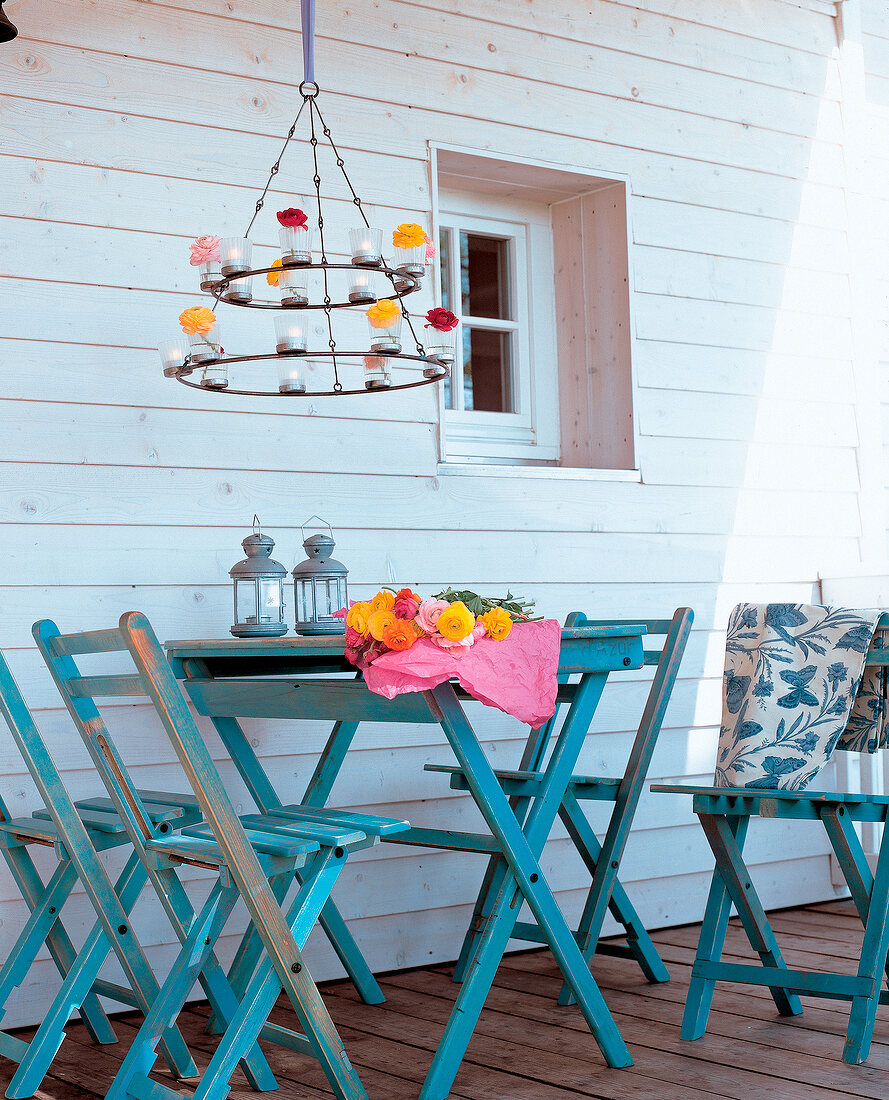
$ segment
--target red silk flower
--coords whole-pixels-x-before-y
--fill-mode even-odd
[[[276,217],[281,226],[295,228],[307,228],[308,217],[301,209],[293,208],[289,208],[277,212]]]
[[[460,321],[455,314],[449,310],[440,307],[436,307],[429,310],[426,315],[427,324],[423,327],[431,327],[437,331],[446,332],[456,328]]]

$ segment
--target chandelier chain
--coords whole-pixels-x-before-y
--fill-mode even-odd
[[[356,192],[345,167],[344,161],[332,137],[331,132],[316,103],[313,103],[314,109],[318,115],[319,120],[322,126],[322,131],[335,155],[336,163],[342,174],[352,196],[352,201],[361,216],[365,226],[369,228],[369,223],[363,208],[362,201]]]
[[[264,206],[264,202],[272,182],[279,170],[281,161],[289,145],[295,134],[299,121],[309,97],[304,95],[302,104],[289,130],[280,152],[270,170],[268,179],[259,198],[256,202],[254,212],[243,237],[248,238],[256,218]]]
[[[314,96],[308,99],[310,118],[310,143],[312,150],[314,170],[313,181],[315,188],[318,211],[318,223],[322,263],[327,264],[323,227],[324,223],[320,188],[321,180],[318,164],[318,141],[315,128],[315,115],[318,111]],[[328,345],[331,351],[332,366],[334,375],[334,392],[340,392],[342,388],[338,373],[338,365],[336,351],[336,342],[333,335],[332,315],[328,273],[326,265],[323,270],[323,284],[324,288],[323,305],[328,331]]]

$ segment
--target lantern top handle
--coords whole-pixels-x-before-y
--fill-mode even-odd
[[[258,518],[257,514],[254,514],[252,526],[254,534],[262,535],[261,521]]]
[[[329,522],[317,515],[314,515],[310,517],[300,525],[300,530],[305,540],[305,529],[313,520],[317,520],[319,524],[328,528],[331,538],[333,538],[332,528]]]

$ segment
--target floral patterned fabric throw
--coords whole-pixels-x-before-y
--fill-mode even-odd
[[[882,644],[882,636],[874,637],[881,610],[794,604],[741,604],[730,615],[726,644],[723,709],[715,781],[721,787],[803,790],[829,758],[835,748],[872,753],[889,745],[886,702],[887,668],[864,665],[869,646]]]

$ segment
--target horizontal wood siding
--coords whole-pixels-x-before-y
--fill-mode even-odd
[[[231,620],[228,572],[255,511],[278,543],[275,555],[290,568],[298,554],[300,521],[316,512],[332,522],[356,597],[392,581],[432,590],[452,582],[534,596],[542,613],[667,616],[677,604],[695,607],[695,632],[653,764],[653,778],[711,776],[719,721],[724,621],[737,599],[810,600],[817,576],[859,560],[862,529],[861,416],[847,195],[848,130],[833,4],[771,0],[604,0],[531,5],[524,0],[371,0],[319,4],[317,57],[327,116],[357,187],[385,226],[430,214],[429,140],[508,159],[515,152],[560,169],[628,179],[637,481],[608,481],[582,472],[440,467],[439,396],[432,387],[401,395],[279,403],[195,393],[162,378],[154,347],[197,296],[186,244],[197,233],[241,234],[298,102],[300,41],[291,0],[6,0],[20,37],[0,49],[0,521],[3,525],[0,641],[76,795],[97,790],[87,759],[31,643],[30,623],[49,615],[66,631],[110,626],[125,609],[145,610],[162,638],[225,635]],[[374,967],[389,969],[455,957],[483,863],[450,854],[384,846],[354,857],[336,893]],[[475,808],[422,764],[450,759],[437,727],[363,729],[334,797],[343,804],[430,824],[474,825]],[[686,799],[644,796],[623,877],[652,926],[700,919],[711,859]],[[813,830],[752,828],[748,849],[769,903],[801,903],[833,896],[825,845]],[[882,0],[863,0],[870,197],[875,240],[889,246],[888,137],[889,29]],[[639,671],[610,684],[582,759],[583,769],[606,774],[620,768],[648,686]],[[289,797],[300,793],[325,733],[320,726],[250,722],[249,731]],[[179,785],[173,753],[149,710],[139,705],[114,708],[142,785]],[[274,212],[309,186],[309,147],[300,140],[288,155],[255,228],[260,261],[276,256]],[[586,877],[559,827],[543,859],[569,912],[579,912]],[[493,761],[516,763],[523,733],[515,721],[477,706],[471,712]],[[36,796],[8,737],[0,734],[0,788],[16,814],[30,812]],[[54,986],[48,959],[19,990],[8,1024],[37,1020]],[[167,921],[148,894],[136,914],[154,963],[163,968],[174,955]],[[268,317],[223,310],[225,343],[273,343]],[[329,161],[331,253],[343,255],[352,206]],[[0,946],[8,945],[26,916],[10,878],[0,873]],[[318,979],[340,973],[328,947],[314,936],[310,964]],[[72,932],[86,934],[90,911],[79,893],[72,904]],[[222,763],[238,799],[250,808],[236,775]]]

